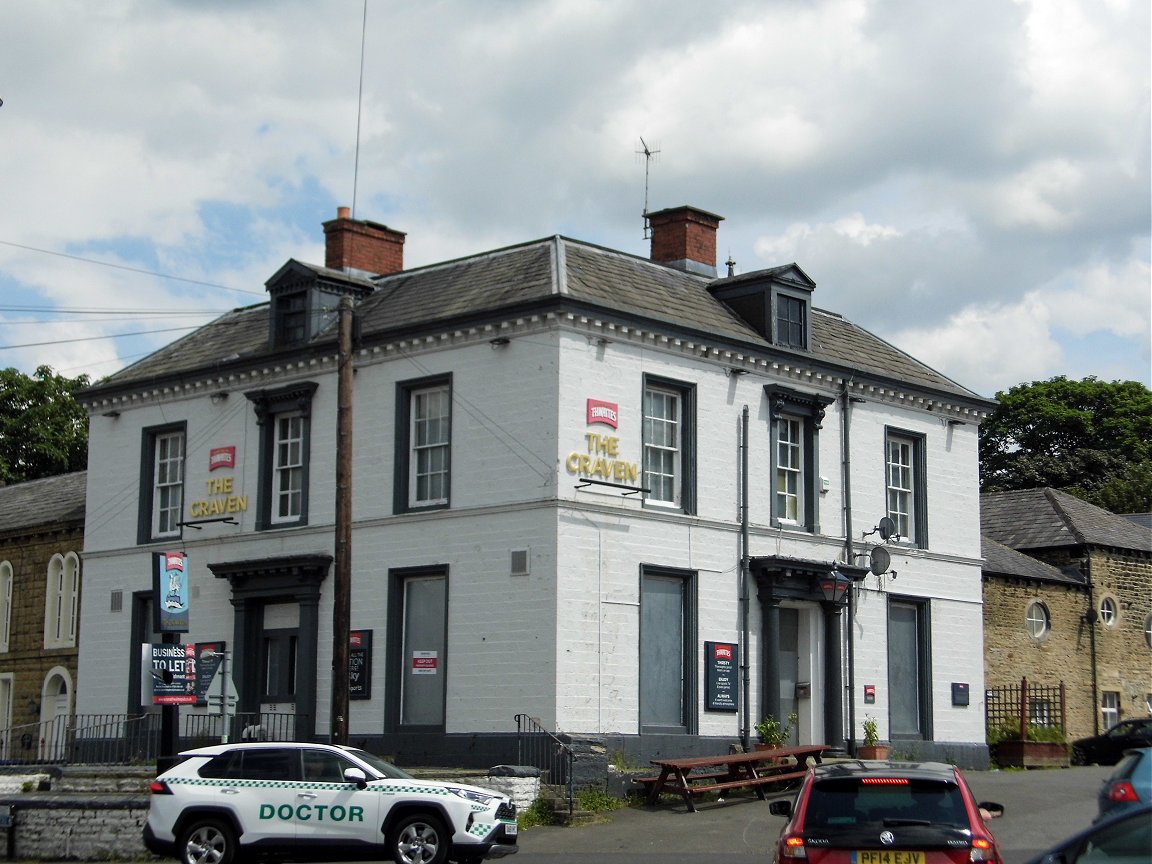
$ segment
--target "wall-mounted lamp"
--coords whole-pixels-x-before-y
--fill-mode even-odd
[[[227,400],[229,395],[227,391],[219,391],[211,394],[210,399],[211,403],[215,405],[223,402]]]
[[[497,337],[490,340],[489,343],[493,350],[509,345],[511,340],[507,337]]]
[[[105,417],[114,419],[120,417],[120,412],[116,410],[112,410],[101,414]]]
[[[949,419],[946,424],[950,427],[960,426],[967,425],[965,421],[960,420],[956,419]]]
[[[729,377],[745,375],[749,373],[749,370],[741,367],[725,367],[725,374]]]

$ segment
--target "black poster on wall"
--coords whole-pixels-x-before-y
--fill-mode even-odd
[[[739,643],[705,641],[706,670],[705,680],[706,690],[706,710],[734,712],[738,710],[739,698],[738,684],[739,676]]]
[[[349,657],[349,700],[367,700],[371,698],[371,654],[372,630],[352,630],[350,634]]]

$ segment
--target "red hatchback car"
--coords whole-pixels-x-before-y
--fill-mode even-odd
[[[822,765],[809,770],[794,801],[778,800],[770,803],[771,813],[789,818],[779,837],[774,859],[777,864],[908,864],[968,864],[974,862],[1004,864],[997,844],[984,819],[1003,813],[1003,806],[990,802],[977,803],[959,769],[942,763],[902,763],[849,761]]]

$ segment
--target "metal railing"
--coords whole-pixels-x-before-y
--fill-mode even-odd
[[[540,723],[539,719],[525,714],[515,714],[517,729],[517,756],[519,764],[532,766],[540,770],[542,784],[566,790],[566,801],[569,815],[574,809],[573,766],[575,756],[573,750]]]
[[[57,764],[142,764],[155,762],[160,753],[161,735],[161,716],[158,712],[138,715],[118,714],[83,714],[0,729],[0,763],[11,765]],[[228,741],[259,740],[296,740],[297,718],[295,714],[240,713],[227,717]],[[178,749],[185,749],[221,742],[225,727],[221,715],[185,714],[180,717]],[[308,729],[308,722],[303,722],[302,729]]]

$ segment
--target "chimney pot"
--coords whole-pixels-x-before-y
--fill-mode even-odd
[[[339,206],[337,219],[346,219],[350,218],[350,208],[346,206]]]

